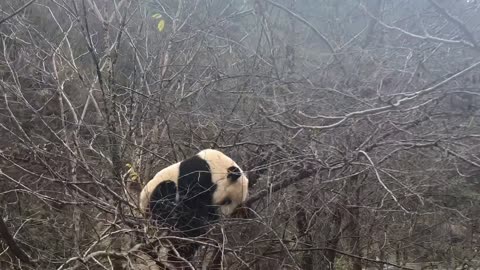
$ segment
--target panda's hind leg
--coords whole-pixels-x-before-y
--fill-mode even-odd
[[[149,206],[152,218],[159,226],[166,225],[170,226],[174,225],[178,217],[176,213],[177,201],[176,202],[177,191],[177,187],[174,181],[164,181],[155,188],[151,195],[150,200],[150,204]]]

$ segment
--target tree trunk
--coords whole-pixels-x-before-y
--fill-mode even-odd
[[[353,189],[346,193],[351,195],[348,205],[352,205],[352,207],[348,207],[349,217],[350,221],[346,228],[350,237],[349,243],[352,254],[361,257],[361,247],[360,243],[361,239],[360,216],[360,210],[358,206],[360,204],[361,182],[358,175],[356,175],[352,177],[351,176],[349,186]],[[352,270],[362,270],[362,260],[357,258],[352,258]]]
[[[295,211],[296,215],[296,224],[298,233],[301,237],[299,238],[303,240],[305,244],[305,248],[313,248],[312,238],[308,230],[308,222],[306,210],[302,207],[300,203],[298,203]],[[307,270],[313,270],[313,260],[312,251],[308,250],[303,252],[302,251],[300,266],[301,264],[302,269]],[[305,196],[304,192],[299,188],[301,187],[296,185],[297,189],[298,201],[302,200]]]
[[[327,235],[331,236],[327,241],[326,245],[328,249],[324,250],[319,257],[319,264],[317,269],[333,270],[335,265],[336,251],[341,234],[341,227],[342,219],[340,207],[337,206],[332,214],[330,231]]]

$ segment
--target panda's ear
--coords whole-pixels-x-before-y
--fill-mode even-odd
[[[241,176],[241,172],[239,168],[235,166],[232,166],[227,169],[228,174],[227,177],[227,178],[234,182]]]

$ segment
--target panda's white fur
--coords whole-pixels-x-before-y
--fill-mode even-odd
[[[216,188],[211,202],[204,202],[207,204],[211,204],[219,206],[221,212],[225,215],[229,215],[242,203],[246,200],[248,193],[248,179],[244,174],[243,170],[228,156],[217,150],[209,149],[205,149],[195,155],[206,161],[210,169],[211,177],[213,184],[216,184]],[[181,161],[165,168],[158,172],[146,185],[141,192],[139,201],[141,211],[145,213],[148,211],[151,195],[157,187],[160,184],[165,181],[173,181],[177,186],[179,181],[180,166],[183,161]],[[240,177],[235,181],[230,181],[227,177],[228,173],[227,169],[233,166],[237,167],[241,173]],[[231,202],[227,204],[222,204],[227,197]]]
[[[228,198],[233,202],[226,205],[221,205],[220,208],[224,215],[228,215],[232,214],[236,207],[246,200],[248,193],[248,179],[241,168],[230,158],[221,152],[213,149],[207,149],[198,153],[197,155],[208,162],[212,176],[212,182],[216,184],[217,186],[212,202],[216,205],[222,202],[225,198]],[[233,166],[237,167],[241,171],[241,176],[233,183],[228,180],[226,169]]]
[[[178,186],[179,170],[180,162],[176,163],[171,165],[159,171],[145,186],[141,192],[139,202],[140,209],[143,213],[147,213],[150,201],[150,197],[153,192],[158,185],[165,181],[173,181]]]

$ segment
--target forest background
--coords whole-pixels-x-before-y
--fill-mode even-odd
[[[203,245],[221,247],[225,269],[380,269],[409,268],[414,264],[479,268],[480,250],[480,1],[468,0],[397,0],[300,0],[229,1],[221,0],[1,0],[0,7],[0,229],[0,269],[142,269],[138,258],[144,258],[144,244],[156,236],[145,229],[149,224],[139,215],[134,195],[129,188],[146,182],[160,169],[206,148],[217,148],[231,156],[247,173],[251,182],[249,201],[252,215],[245,219],[232,218],[218,225]]]

